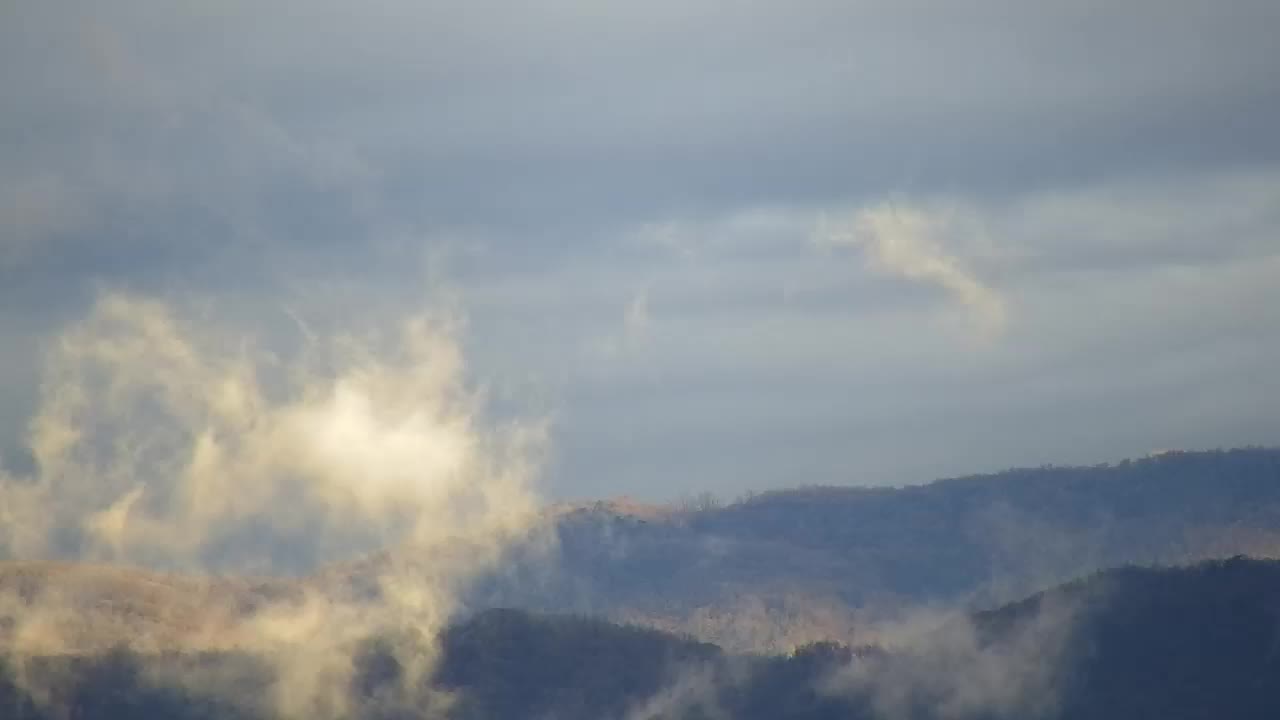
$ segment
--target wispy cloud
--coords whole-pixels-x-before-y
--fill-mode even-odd
[[[1000,335],[1006,327],[1008,316],[1006,301],[998,291],[983,282],[961,259],[947,250],[945,240],[950,230],[946,216],[916,207],[899,207],[888,202],[858,210],[848,222],[833,226],[824,216],[819,224],[816,241],[820,246],[857,248],[862,251],[869,267],[879,272],[937,286],[946,291],[973,313],[982,333],[989,337]]]
[[[643,289],[632,293],[623,305],[620,322],[605,333],[593,339],[589,347],[589,351],[593,357],[619,360],[642,352],[650,341],[652,329],[648,289]]]
[[[893,632],[897,639],[886,637],[887,655],[851,664],[820,683],[822,691],[868,697],[880,718],[916,718],[923,709],[926,716],[945,718],[993,717],[1040,717],[1052,714],[1061,698],[1064,662],[1073,627],[1084,606],[1075,599],[1051,598],[1042,600],[1034,613],[1017,621],[999,636],[984,630],[972,616],[926,611],[902,620]]]
[[[645,341],[649,335],[651,323],[649,308],[649,297],[647,291],[642,291],[635,294],[628,303],[624,315],[623,332],[628,345],[635,345]]]

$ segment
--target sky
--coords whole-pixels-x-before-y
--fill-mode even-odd
[[[105,298],[125,294],[174,307],[192,329],[209,323],[285,354],[319,332],[355,333],[427,309],[456,321],[467,383],[482,399],[484,422],[545,421],[549,440],[539,490],[546,500],[627,495],[656,502],[706,490],[728,500],[745,492],[809,484],[894,485],[1014,466],[1108,462],[1166,449],[1274,445],[1280,438],[1280,214],[1280,5],[1272,1],[968,2],[860,1],[596,3],[576,0],[181,3],[126,0],[115,2],[5,2],[0,20],[0,460],[18,470],[38,462],[28,446],[54,349]]]

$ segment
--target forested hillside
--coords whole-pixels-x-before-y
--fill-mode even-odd
[[[1112,465],[1014,470],[903,488],[812,488],[767,493],[719,508],[642,510],[610,502],[550,512],[524,543],[511,547],[498,571],[481,578],[466,594],[468,610],[514,606],[539,612],[593,614],[695,635],[733,650],[787,651],[793,646],[819,640],[865,642],[859,630],[870,619],[920,604],[989,607],[1096,570],[1131,563],[1186,563],[1241,554],[1258,557],[1280,556],[1280,450],[1243,449],[1218,452],[1173,453]],[[52,563],[0,563],[0,594],[28,599],[47,594],[77,598],[95,644],[148,633],[178,641],[219,612],[231,620],[261,604],[307,591],[352,596],[378,592],[376,579],[387,559],[413,550],[399,549],[295,579],[195,581],[138,570]]]
[[[1096,574],[995,610],[952,618],[890,646],[854,648],[824,642],[776,656],[739,656],[686,638],[584,618],[492,609],[450,628],[441,639],[441,660],[422,689],[401,688],[402,670],[380,642],[371,642],[356,656],[359,667],[349,688],[351,717],[408,718],[607,720],[732,718],[736,720],[900,720],[996,720],[1265,719],[1280,716],[1280,563],[1239,558],[1171,569],[1124,568]],[[9,718],[107,720],[130,718],[279,718],[264,690],[271,684],[270,667],[235,653],[149,656],[119,650],[89,657],[8,658],[0,685],[0,711]],[[447,697],[452,701],[428,703],[416,699]]]
[[[729,626],[732,616],[754,611],[760,624],[808,621],[821,626],[799,636],[803,640],[841,631],[850,620],[837,617],[843,609],[959,601],[979,606],[1003,602],[1092,571],[1130,563],[1184,563],[1239,554],[1261,557],[1280,556],[1280,450],[1258,448],[1210,452],[1173,452],[1112,465],[1021,469],[900,488],[813,488],[766,493],[722,507],[640,515],[600,502],[557,515],[550,552],[544,538],[512,553],[505,569],[475,589],[475,606],[510,605],[545,611],[581,611],[652,623],[745,648],[753,645],[752,630]],[[772,632],[773,650],[786,649],[788,634]],[[826,613],[818,618],[805,609],[817,606]]]

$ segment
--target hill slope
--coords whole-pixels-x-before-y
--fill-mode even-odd
[[[995,610],[952,620],[896,645],[856,650],[822,643],[779,656],[734,656],[709,645],[651,630],[623,627],[592,619],[537,616],[510,610],[487,611],[451,628],[441,640],[443,655],[431,682],[437,692],[451,693],[456,701],[433,709],[458,720],[540,717],[567,720],[732,718],[738,720],[1013,720],[1258,719],[1280,717],[1280,563],[1239,558],[1174,569],[1127,568],[1103,572]],[[277,718],[261,695],[271,668],[232,653],[149,656],[116,651],[95,657],[20,658],[24,675],[51,678],[56,704],[33,700],[16,681],[13,657],[0,675],[0,705],[5,717],[39,720],[70,716],[90,720],[133,718]],[[403,718],[441,717],[409,702],[389,702],[385,692],[399,675],[396,665],[375,643],[361,656],[348,717]],[[147,669],[158,664],[192,671],[220,666],[220,678],[239,673],[240,681],[227,695],[208,694],[188,686],[158,684]]]
[[[1247,449],[1222,452],[1175,453],[1114,465],[1016,470],[904,488],[816,488],[768,493],[725,507],[686,512],[604,503],[552,510],[527,543],[512,548],[500,570],[476,583],[467,596],[469,608],[516,607],[537,611],[588,613],[694,635],[733,650],[783,651],[815,640],[870,641],[863,629],[878,616],[919,604],[991,606],[1097,569],[1132,563],[1183,563],[1238,554],[1267,557],[1280,555],[1280,450]],[[375,595],[384,555],[327,568],[299,580],[198,580],[134,570],[51,563],[0,563],[0,602],[0,618],[0,641],[6,641],[4,615],[41,597],[57,599],[45,606],[81,608],[80,617],[48,618],[62,645],[102,649],[121,639],[154,638],[154,649],[187,646],[201,633],[216,640],[221,622],[272,600],[309,591],[347,596]]]
[[[1174,453],[1113,465],[1015,470],[903,488],[816,488],[768,493],[725,507],[685,513],[633,515],[603,503],[563,513],[554,519],[554,553],[517,549],[503,570],[476,588],[475,606],[509,605],[545,611],[578,611],[655,624],[743,648],[764,644],[783,650],[794,642],[847,633],[857,619],[840,613],[850,608],[962,602],[989,606],[1095,570],[1130,563],[1185,563],[1240,554],[1262,557],[1280,556],[1280,449],[1245,449],[1229,451]],[[792,623],[800,632],[762,631],[770,623]],[[733,625],[743,615],[753,615],[754,630]]]

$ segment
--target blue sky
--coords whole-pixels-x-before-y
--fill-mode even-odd
[[[180,3],[129,0],[113,3],[8,3],[0,18],[0,446],[9,464],[29,464],[23,440],[37,407],[45,353],[104,293],[127,292],[200,309],[222,326],[287,348],[312,327],[358,329],[443,304],[458,316],[469,384],[481,389],[491,418],[545,418],[551,435],[540,488],[549,499],[628,495],[661,500],[704,489],[723,495],[808,483],[895,484],[1015,465],[1106,461],[1162,449],[1274,444],[1280,434],[1280,152],[1279,7],[1275,2],[993,2],[556,2]]]

